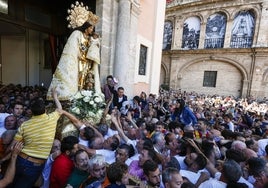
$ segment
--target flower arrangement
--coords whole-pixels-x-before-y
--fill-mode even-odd
[[[75,115],[75,116],[81,120],[85,120],[89,122],[90,123],[95,124],[99,123],[102,117],[104,109],[106,105],[104,97],[105,96],[101,93],[97,93],[92,90],[82,90],[80,91],[79,91],[72,97],[71,102],[70,112]]]

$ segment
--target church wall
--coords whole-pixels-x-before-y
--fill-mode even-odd
[[[147,93],[151,93],[158,94],[158,92],[160,81],[159,77],[161,68],[161,52],[162,44],[163,28],[165,9],[165,1],[154,1],[146,0],[144,1],[140,1],[141,7],[140,5],[140,10],[138,26],[138,38],[136,46],[137,46],[136,55],[136,60],[135,62],[136,66],[135,71],[136,69],[135,76],[135,89],[134,93],[139,93],[144,90]],[[146,67],[146,75],[138,75],[139,63],[139,55],[140,45],[145,45],[148,49]]]
[[[171,56],[170,71],[170,79],[169,86],[174,89],[181,89],[189,91],[199,91],[203,93],[218,94],[223,94],[223,93],[236,96],[241,96],[252,95],[260,97],[264,96],[264,92],[267,88],[267,86],[263,85],[263,76],[267,66],[265,59],[268,56],[264,53],[261,55],[256,55],[254,62],[254,52],[250,49],[226,49],[224,50],[202,50],[193,52],[193,50],[186,51],[174,50],[170,56],[169,53],[164,52],[162,61],[168,62],[167,59]],[[215,88],[202,87],[204,71],[217,71],[218,74]],[[194,71],[198,69],[198,73]]]
[[[267,64],[266,60],[268,57],[267,53],[268,41],[266,29],[267,25],[267,12],[265,8],[267,5],[267,1],[250,1],[242,2],[237,0],[233,1],[223,1],[219,0],[216,2],[207,0],[202,3],[198,2],[186,3],[180,5],[170,6],[166,9],[166,21],[171,21],[173,28],[171,50],[163,50],[162,63],[164,66],[169,68],[168,72],[170,72],[169,87],[176,89],[181,89],[189,91],[196,91],[201,93],[212,94],[233,95],[238,97],[253,96],[257,98],[262,98],[267,96],[268,87],[266,77]],[[251,47],[241,48],[231,48],[232,30],[234,20],[238,12],[243,10],[249,10],[253,13],[255,20],[255,25],[253,38]],[[206,30],[207,20],[209,16],[216,13],[220,13],[226,16],[226,29],[223,48],[204,49],[206,34]],[[183,25],[186,19],[193,16],[200,18],[200,32],[199,45],[197,49],[182,49],[183,35]],[[204,71],[209,70],[217,71],[217,75],[216,86],[211,88],[203,87]]]
[[[25,54],[26,56],[25,49],[25,37],[22,35],[18,36],[2,36],[1,39],[1,55],[2,61],[1,59],[2,64],[1,66],[2,70],[1,75],[1,80],[3,84],[7,84],[14,83],[25,85],[27,83],[26,78],[26,63]]]
[[[136,49],[135,64],[135,68],[133,74],[135,77],[135,85],[134,92],[135,94],[139,94],[143,91],[147,93],[151,92],[150,91],[150,85],[149,87],[150,80],[151,68],[152,64],[153,44],[154,31],[155,23],[155,9],[149,7],[155,7],[156,3],[153,1],[146,0],[144,1],[140,1],[140,6],[138,19],[137,28],[138,26],[137,35],[137,40],[135,44]],[[140,75],[139,72],[140,50],[140,46],[142,45],[146,47],[147,47],[147,58],[146,65],[145,69],[146,69],[145,75]]]
[[[31,40],[26,42],[26,46],[27,50],[26,49],[27,54],[26,56],[28,60],[27,65],[27,73],[26,71],[27,76],[26,78],[28,81],[29,85],[41,85],[41,83],[39,83],[40,73],[43,68],[44,68],[44,64],[42,60],[43,58],[40,57],[40,51],[34,50],[37,49],[43,49],[43,39],[42,42],[38,39],[40,39],[39,32],[31,30],[30,29],[27,33],[26,38],[28,41],[29,39]],[[48,83],[47,84],[45,80],[41,82],[45,83],[44,82],[48,85],[50,82]],[[41,46],[42,44],[42,48]]]
[[[50,67],[47,67],[46,63],[45,65],[45,50],[44,41],[47,40],[48,40],[48,34],[44,33],[38,33],[38,44],[36,44],[36,46],[38,45],[39,47],[39,52],[33,50],[35,54],[36,52],[37,54],[38,61],[37,59],[38,67],[37,65],[33,66],[40,71],[37,71],[39,75],[39,78],[36,78],[34,79],[36,82],[39,81],[39,83],[34,83],[37,84],[42,85],[45,87],[49,87],[50,84],[52,79],[52,71]],[[29,80],[31,82],[34,80],[31,80],[31,75]],[[36,31],[32,31],[30,32],[34,32]],[[31,74],[31,72],[29,73]]]
[[[165,11],[165,1],[156,1],[146,0],[142,1],[138,0],[119,0],[115,1],[109,0],[96,1],[96,14],[101,17],[101,21],[95,30],[100,32],[102,37],[101,57],[102,61],[100,67],[101,82],[105,84],[105,79],[107,75],[111,74],[119,80],[118,86],[124,86],[126,95],[131,99],[135,95],[139,95],[142,90],[148,93],[152,92],[157,94],[159,86],[159,79],[161,64],[161,50],[163,30],[162,31]],[[146,64],[146,70],[145,75],[139,75],[140,46],[143,45],[147,47]]]
[[[154,31],[153,48],[151,73],[150,84],[150,89],[151,93],[157,94],[159,93],[160,79],[161,62],[162,50],[163,37],[165,10],[165,5],[166,5],[165,1],[156,1],[155,16],[155,24]]]
[[[148,40],[153,40],[153,36],[154,32],[153,30],[155,25],[154,20],[155,13],[153,8],[150,9],[150,7],[154,7],[156,6],[156,3],[153,1],[147,0],[143,0],[145,1],[140,1],[141,6],[140,11],[138,27],[138,34],[142,36]]]
[[[268,96],[268,81],[267,77],[268,69],[268,64],[267,60],[268,56],[268,49],[266,48],[258,48],[257,50],[256,48],[255,61],[255,65],[253,71],[253,76],[252,80],[253,80],[251,88],[251,95],[261,98],[262,97]]]
[[[231,93],[236,97],[240,96],[240,92],[242,76],[239,70],[235,67],[228,63],[220,61],[214,60],[205,60],[207,61],[203,61],[192,64],[184,69],[181,73],[179,81],[181,84],[181,88],[183,88],[183,90],[190,91],[195,91],[197,87],[198,88],[200,93],[210,94],[211,93],[220,93],[224,95],[228,95]],[[204,71],[217,71],[217,75],[216,86],[214,87],[203,87],[203,81]]]
[[[45,62],[45,56],[44,41],[48,39],[48,35],[44,33],[28,29],[25,33],[17,35],[1,36],[1,52],[2,60],[1,58],[2,65],[1,74],[1,83],[6,84],[14,83],[12,84],[31,85],[40,85],[42,84],[46,87],[48,87],[51,81],[52,76],[51,67],[46,67]],[[48,58],[48,64],[50,64],[50,60]]]

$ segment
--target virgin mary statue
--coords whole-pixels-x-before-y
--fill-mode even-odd
[[[47,95],[47,100],[52,100],[51,91],[52,88],[57,87],[59,100],[63,101],[66,100],[70,100],[78,91],[83,90],[93,90],[97,93],[101,93],[99,76],[98,65],[100,62],[100,44],[98,35],[93,32],[94,28],[98,21],[98,17],[90,11],[88,11],[88,7],[86,7],[81,3],[76,2],[76,4],[71,6],[71,10],[68,10],[69,15],[67,19],[69,23],[68,27],[72,28],[73,30],[66,43],[57,67],[53,76]]]

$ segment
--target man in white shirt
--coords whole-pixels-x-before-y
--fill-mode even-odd
[[[214,177],[215,178],[210,178],[210,179],[200,184],[199,188],[226,188],[227,184],[230,183],[237,183],[242,175],[242,170],[239,164],[237,163],[233,160],[226,160],[223,165],[222,170],[222,172],[217,171],[212,163],[211,162],[208,166],[207,164],[207,168]]]

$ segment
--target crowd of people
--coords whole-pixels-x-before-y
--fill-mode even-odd
[[[62,106],[63,101],[59,101],[57,94],[57,88],[52,89],[53,103],[46,100],[47,88],[39,86],[31,87],[11,84],[1,87],[0,106],[0,151],[2,171],[2,187],[50,187],[54,188],[71,187],[83,188],[94,187],[162,187],[170,188],[179,187],[252,187],[260,188],[268,186],[268,99],[257,100],[252,97],[241,99],[230,96],[207,95],[177,90],[160,90],[158,94],[147,95],[144,91],[130,99],[126,96],[124,88],[117,83],[113,76],[109,75],[102,89],[107,105],[104,113],[105,121],[98,122],[91,124],[78,118]],[[60,137],[56,133],[60,117],[68,118],[76,128],[78,134]]]

